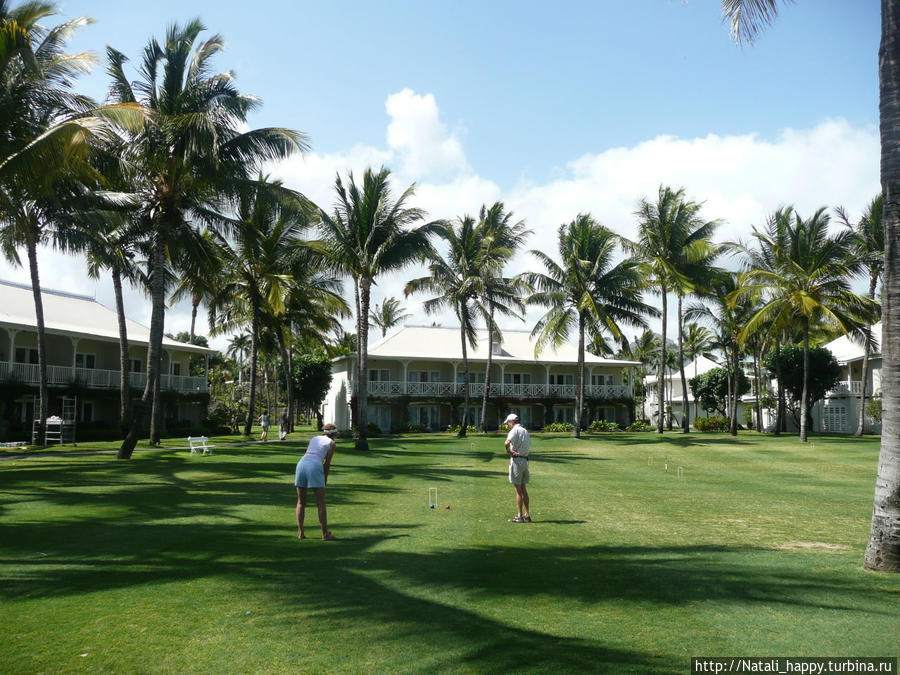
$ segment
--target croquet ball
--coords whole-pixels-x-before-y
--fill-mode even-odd
[[[450,505],[447,505],[446,508],[448,510],[450,509]]]
[[[433,509],[435,508],[435,505],[431,504],[433,505],[430,505],[430,508]]]

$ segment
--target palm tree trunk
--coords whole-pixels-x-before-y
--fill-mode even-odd
[[[486,421],[487,403],[490,385],[490,376],[492,364],[493,339],[494,335],[493,312],[493,307],[491,307],[488,322],[488,346],[487,361],[484,380],[484,389],[482,398],[482,402],[480,430],[483,434],[486,430]]]
[[[190,323],[189,342],[190,344],[194,344],[196,320],[200,299],[199,295],[193,295],[192,298],[191,325]]]
[[[740,366],[740,352],[736,345],[733,351],[733,370],[732,374],[733,384],[732,391],[733,395],[732,406],[732,413],[730,421],[730,434],[737,437],[738,420],[737,420],[740,395],[739,394],[739,379],[738,370]]]
[[[808,394],[809,360],[809,321],[805,318],[803,324],[804,348],[803,371],[803,385],[800,404],[801,408],[800,412],[801,416],[800,423],[800,442],[807,442],[808,436],[808,408],[807,410]]]
[[[882,0],[882,35],[879,61],[881,138],[881,179],[884,198],[884,239],[885,243],[883,297],[882,377],[883,417],[882,436],[875,490],[871,532],[865,555],[865,568],[881,571],[900,572],[900,521],[900,368],[898,363],[900,344],[900,278],[897,267],[900,256],[900,205],[897,200],[900,195],[900,62],[900,6],[890,0]]]
[[[147,378],[143,394],[133,413],[131,427],[117,454],[117,459],[130,459],[136,445],[143,417],[151,403],[154,391],[160,376],[162,342],[164,331],[165,307],[165,268],[166,264],[165,241],[165,229],[159,225],[154,237],[153,250],[151,256],[151,277],[150,281],[151,301],[151,316],[147,363]]]
[[[574,416],[574,428],[572,434],[572,438],[580,438],[581,432],[581,424],[584,390],[584,362],[585,340],[585,319],[583,314],[579,311],[579,329],[578,352],[576,379],[576,396]]]
[[[665,284],[661,284],[661,294],[662,298],[660,364],[658,371],[658,402],[659,413],[657,425],[657,433],[664,434],[665,398],[665,383],[664,378],[666,359],[667,299],[667,293]]]
[[[284,365],[285,377],[285,407],[287,411],[287,427],[284,431],[289,432],[293,432],[293,400],[294,396],[293,387],[292,358],[291,350],[287,348],[282,339],[282,357]]]
[[[115,267],[111,270],[114,289],[116,309],[118,324],[120,355],[120,427],[124,438],[126,436],[131,423],[130,371],[131,365],[127,334],[127,327],[125,314],[121,275]]]
[[[29,236],[26,243],[35,309],[37,326],[39,385],[39,406],[37,434],[38,444],[42,446],[46,444],[45,431],[46,420],[49,414],[49,395],[47,381],[46,343],[44,316],[38,269],[37,246],[35,238]]]
[[[260,312],[257,299],[252,299],[252,306],[251,333],[251,356],[248,409],[243,434],[245,436],[250,436],[252,432],[252,427],[255,420],[255,408],[256,398],[258,361]]]
[[[359,371],[358,380],[359,386],[357,395],[358,421],[358,437],[356,443],[356,450],[369,450],[367,435],[368,413],[367,408],[368,386],[368,323],[367,319],[369,311],[370,291],[370,280],[361,279],[359,283],[359,292],[357,326],[358,358]]]
[[[759,365],[760,357],[760,349],[758,345],[754,346],[753,357],[754,361],[755,397],[755,409],[757,432],[762,434],[762,420],[760,399],[761,397],[761,373]]]
[[[154,384],[151,419],[150,434],[150,444],[155,446],[160,444],[162,426],[163,422],[164,402],[162,398],[161,391],[162,374],[161,369],[161,355],[159,372]]]
[[[464,375],[464,402],[463,413],[458,434],[458,437],[466,437],[467,433],[468,417],[470,401],[469,388],[469,370],[467,354],[466,335],[465,327],[461,320],[461,339]],[[464,315],[461,311],[460,316]]]
[[[782,376],[780,356],[780,336],[776,335],[775,342],[775,363],[776,377],[778,385],[776,411],[776,422],[773,436],[781,436],[782,427],[784,420],[784,390]]]
[[[862,365],[860,405],[858,427],[854,435],[860,438],[865,432],[865,410],[867,394],[868,364],[871,348],[868,338],[864,345],[864,353]],[[874,300],[877,286],[878,276],[877,272],[870,275],[869,299]]]
[[[683,415],[682,422],[682,429],[684,433],[690,433],[688,390],[684,366],[683,335],[682,304],[683,295],[679,292],[677,303],[678,329],[678,362],[680,373],[682,388],[682,411]]]

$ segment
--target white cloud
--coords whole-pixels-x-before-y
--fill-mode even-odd
[[[693,140],[661,135],[631,147],[618,147],[572,159],[562,174],[545,183],[521,182],[507,190],[472,170],[458,138],[442,121],[435,97],[405,89],[386,98],[389,117],[386,149],[358,144],[339,152],[321,154],[313,152],[269,167],[269,171],[328,210],[332,204],[334,175],[361,174],[367,166],[393,168],[397,191],[414,181],[418,182],[413,204],[427,210],[430,218],[449,218],[476,213],[481,204],[501,200],[535,232],[527,248],[554,252],[557,227],[582,212],[591,212],[599,221],[628,238],[636,233],[635,211],[640,197],[653,198],[660,184],[685,187],[688,198],[704,202],[703,216],[725,221],[716,238],[722,240],[748,236],[751,225],[762,225],[767,214],[783,204],[794,204],[805,216],[820,206],[844,205],[854,218],[879,190],[879,138],[875,127],[855,127],[841,119],[827,119],[810,129],[786,129],[774,139],[764,139],[753,133],[731,136],[710,135]],[[45,250],[41,252],[41,273],[45,286],[93,294],[96,285],[85,277],[83,261]],[[401,297],[406,280],[423,273],[421,267],[381,280],[373,292],[372,305],[388,296]],[[136,290],[128,296],[129,313],[142,322],[149,321],[149,302]],[[416,316],[410,322],[454,324],[452,316],[426,317],[421,313],[421,297],[403,301]],[[180,307],[168,314],[167,331],[187,330],[190,307]],[[0,277],[29,283],[28,270],[13,270],[2,261]],[[533,258],[523,253],[512,263],[511,272],[534,268]],[[107,281],[96,286],[98,299],[112,305],[112,292]],[[205,327],[205,316],[197,320]]]

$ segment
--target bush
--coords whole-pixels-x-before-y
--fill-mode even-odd
[[[507,423],[503,423],[498,427],[498,431],[505,433],[509,433],[508,432],[510,428],[508,424]]]
[[[544,432],[570,432],[574,430],[574,425],[569,423],[551,423],[553,424],[546,425],[543,429]]]
[[[589,425],[589,430],[595,432],[611,432],[620,431],[620,427],[617,423],[603,420],[595,420]]]
[[[645,432],[653,430],[653,426],[647,422],[641,420],[633,423],[626,428],[626,431],[633,432]]]
[[[430,431],[425,425],[415,424],[408,423],[408,424],[398,426],[392,429],[392,433],[422,433]]]
[[[447,427],[446,431],[450,433],[459,433],[460,429],[461,429],[461,425],[457,424],[458,425],[451,425]],[[478,431],[476,427],[472,425],[467,425],[467,433],[475,433]]]
[[[367,425],[367,432],[368,436],[379,436],[381,433],[381,429],[377,424],[373,422],[369,422]]]
[[[866,404],[866,414],[870,417],[877,423],[882,422],[883,408],[881,395],[873,398]]]
[[[694,427],[701,432],[709,432],[728,431],[730,419],[726,417],[710,416],[712,417],[699,417],[694,420]]]

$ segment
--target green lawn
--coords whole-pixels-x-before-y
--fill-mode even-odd
[[[566,436],[534,435],[532,453],[532,524],[508,524],[515,510],[499,435],[458,440],[442,434],[374,439],[371,454],[355,453],[350,440],[340,440],[328,488],[330,525],[340,542],[295,539],[293,469],[307,436],[286,443],[224,448],[205,458],[170,449],[140,451],[127,463],[108,455],[42,456],[0,461],[0,667],[3,672],[163,672],[614,671],[687,672],[691,655],[896,656],[900,609],[900,577],[864,572],[861,567],[871,511],[879,439],[815,437],[809,445],[744,432],[736,440],[726,435],[607,434],[576,441]],[[428,487],[438,487],[439,509],[428,509]],[[317,535],[313,508],[307,533]]]

